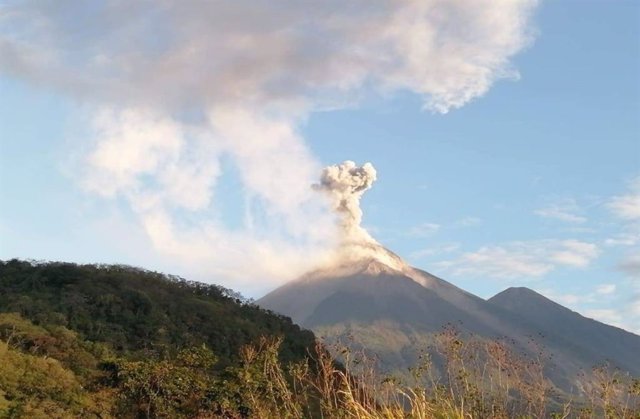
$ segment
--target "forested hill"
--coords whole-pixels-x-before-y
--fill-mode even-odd
[[[271,410],[283,402],[271,388],[274,377],[266,371],[282,372],[280,365],[307,365],[307,356],[315,347],[315,336],[293,324],[290,319],[259,308],[235,293],[222,287],[186,281],[180,278],[120,265],[79,265],[68,263],[45,263],[12,260],[0,263],[0,418],[181,418],[234,418],[267,417],[258,411],[265,401]],[[281,374],[280,383],[290,379]]]
[[[255,342],[260,336],[282,336],[281,359],[287,361],[302,359],[314,343],[314,335],[292,323],[289,318],[269,312],[245,301],[239,294],[219,286],[187,281],[180,278],[122,265],[78,265],[70,263],[38,263],[14,260],[0,262],[0,312],[15,312],[37,324],[63,326],[78,333],[82,339],[104,343],[116,352],[123,353],[142,351],[161,353],[204,344],[219,358],[219,365],[224,366],[233,362],[241,346]]]

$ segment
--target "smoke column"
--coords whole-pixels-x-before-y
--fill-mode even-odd
[[[413,278],[413,271],[401,258],[386,249],[371,236],[362,226],[363,211],[360,206],[360,201],[364,193],[371,188],[377,177],[377,172],[373,165],[368,162],[358,167],[355,162],[347,160],[340,164],[328,166],[322,170],[319,183],[313,185],[313,189],[321,192],[328,196],[333,211],[337,214],[339,223],[338,244],[321,262],[320,268],[325,276],[329,271],[335,276],[343,275],[351,269],[366,264],[368,269],[372,269],[371,261],[375,260],[390,268],[400,271]]]
[[[322,170],[320,183],[313,185],[316,190],[320,190],[328,194],[332,203],[332,207],[340,216],[342,242],[351,242],[374,241],[361,225],[362,217],[362,211],[360,207],[360,200],[363,194],[369,189],[376,180],[377,174],[372,164],[368,162],[359,167],[352,161],[346,161],[342,163],[326,167]]]

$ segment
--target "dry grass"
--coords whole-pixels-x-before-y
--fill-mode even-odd
[[[567,401],[559,404],[550,402],[553,398],[553,387],[543,374],[544,355],[542,351],[533,358],[515,354],[506,343],[497,341],[463,340],[454,329],[446,329],[438,336],[434,356],[423,355],[418,365],[410,371],[411,380],[379,376],[375,359],[368,358],[362,352],[352,353],[347,347],[333,348],[343,364],[338,364],[320,344],[307,361],[283,367],[277,359],[278,339],[262,339],[258,345],[245,348],[242,353],[242,376],[246,386],[241,390],[247,409],[242,416],[268,419],[305,418],[339,419],[456,418],[640,418],[640,383],[602,366],[594,370],[590,396],[586,402]]]

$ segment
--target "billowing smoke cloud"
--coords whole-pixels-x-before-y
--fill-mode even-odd
[[[307,262],[303,257],[334,242],[331,226],[335,224],[310,186],[321,167],[307,149],[298,129],[312,111],[355,106],[367,97],[405,91],[421,96],[427,109],[444,114],[484,94],[498,78],[518,78],[509,59],[531,41],[529,22],[536,0],[334,0],[312,1],[286,0],[162,0],[154,1],[100,0],[79,2],[70,0],[7,1],[0,4],[0,73],[72,95],[92,110],[89,122],[93,135],[80,164],[85,190],[128,202],[157,250],[201,270],[246,278],[294,276]],[[229,166],[237,168],[247,204],[242,227],[229,228],[219,213],[219,182]]]
[[[4,73],[64,89],[75,94],[136,106],[164,107],[183,112],[200,112],[213,106],[233,103],[256,109],[265,105],[291,113],[352,102],[355,92],[369,87],[380,91],[409,90],[423,96],[427,108],[442,112],[458,107],[485,93],[496,79],[517,76],[508,58],[526,45],[531,35],[526,23],[536,1],[532,0],[336,0],[310,1],[288,0],[163,0],[157,1],[99,0],[79,2],[70,0],[4,1],[0,8],[0,67]]]
[[[359,168],[353,161],[346,161],[341,164],[325,167],[322,172],[320,183],[314,185],[315,189],[325,191],[331,198],[333,209],[339,213],[341,218],[342,240],[349,242],[369,241],[373,240],[361,225],[362,217],[362,211],[360,207],[360,200],[365,191],[370,189],[378,174],[372,164],[367,162]]]
[[[313,185],[315,190],[322,192],[328,196],[333,210],[339,217],[339,223],[338,240],[334,249],[326,254],[320,259],[322,271],[326,274],[330,272],[336,276],[346,275],[355,267],[361,267],[363,262],[368,264],[372,260],[376,260],[389,267],[413,277],[412,269],[400,258],[386,249],[373,238],[369,234],[362,226],[363,211],[360,206],[360,201],[364,193],[371,188],[377,177],[377,172],[373,165],[368,162],[358,167],[354,161],[344,161],[343,163],[325,167],[322,172],[319,183]],[[372,269],[371,265],[366,269]]]

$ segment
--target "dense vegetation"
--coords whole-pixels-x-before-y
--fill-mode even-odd
[[[314,333],[299,328],[287,318],[259,308],[232,291],[219,286],[190,282],[180,278],[120,265],[79,265],[68,263],[44,263],[10,260],[0,264],[0,417],[43,417],[76,416],[81,412],[103,412],[113,408],[113,387],[134,391],[132,382],[160,374],[177,380],[171,396],[179,399],[179,392],[196,398],[198,385],[211,389],[211,379],[239,365],[241,349],[265,336],[279,338],[278,360],[285,363],[301,361],[315,345]]]
[[[549,407],[550,387],[541,374],[541,366],[533,360],[521,359],[499,342],[464,342],[454,330],[444,330],[438,337],[438,349],[444,369],[437,373],[429,356],[411,372],[411,382],[400,382],[392,377],[380,378],[374,364],[361,355],[338,349],[345,367],[339,367],[308,331],[301,330],[286,318],[261,310],[232,292],[219,287],[187,282],[182,279],[122,266],[83,266],[59,263],[33,263],[14,260],[0,263],[0,418],[121,418],[355,418],[404,418],[618,417],[640,418],[640,382],[602,368],[598,369],[589,402],[579,405],[571,402]]]
[[[239,294],[219,286],[186,281],[180,278],[120,265],[77,265],[69,263],[38,263],[13,260],[0,263],[0,312],[15,312],[37,324],[63,326],[80,334],[83,339],[94,342],[106,342],[111,349],[124,353],[149,352],[159,353],[174,352],[180,348],[205,345],[215,353],[222,367],[233,362],[242,346],[256,341],[261,336],[283,336],[281,355],[283,361],[298,360],[305,356],[308,349],[315,344],[312,332],[302,330],[285,317],[266,311],[244,301]]]

